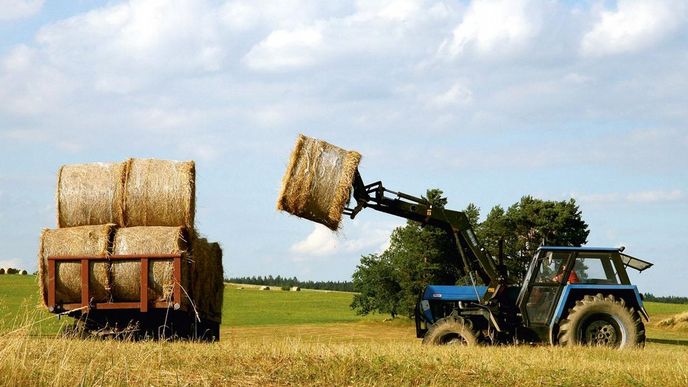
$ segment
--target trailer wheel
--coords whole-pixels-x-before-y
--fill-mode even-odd
[[[422,343],[429,345],[461,345],[474,346],[478,344],[478,338],[472,327],[470,320],[466,320],[461,317],[457,317],[450,316],[441,319],[432,324],[423,339]]]
[[[617,348],[643,347],[645,342],[645,330],[639,314],[631,307],[626,309],[624,299],[617,299],[612,295],[604,296],[599,293],[594,296],[586,295],[583,300],[576,301],[575,307],[571,308],[567,317],[560,322],[560,328],[558,336],[559,343],[563,346],[581,345],[598,346],[605,346]]]

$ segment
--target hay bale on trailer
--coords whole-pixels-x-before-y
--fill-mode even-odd
[[[193,271],[192,275],[193,281],[193,297],[197,308],[201,317],[207,319],[220,323],[222,315],[223,296],[224,290],[224,273],[222,263],[222,249],[218,243],[210,243],[204,238],[194,238],[192,241],[192,247],[191,254],[193,262]]]
[[[303,135],[299,135],[282,181],[282,185],[277,203],[277,209],[320,223],[333,230],[337,230],[341,219],[342,212],[349,199],[353,181],[361,156],[358,152],[345,150],[323,141],[311,138]]]
[[[123,225],[123,197],[127,166],[127,163],[90,163],[84,164],[63,165],[59,170],[56,195],[57,213],[58,228],[91,225],[113,224]]]
[[[105,256],[109,254],[108,250],[111,238],[115,228],[114,224],[92,226],[84,226],[56,229],[45,229],[41,234],[38,258],[39,262],[39,286],[45,304],[47,305],[48,257],[58,256],[100,255]],[[55,275],[56,291],[56,303],[74,303],[81,302],[81,264],[77,262],[57,262]],[[108,262],[90,262],[90,270],[89,285],[91,296],[97,302],[107,302],[109,297],[109,281],[108,277],[109,267]]]
[[[188,267],[184,259],[188,250],[188,234],[183,227],[137,227],[121,228],[116,231],[113,243],[113,255],[146,255],[169,254],[181,254],[183,259],[181,277],[183,287],[188,289],[189,283]],[[112,295],[114,301],[140,301],[141,269],[140,260],[114,260],[111,265]],[[173,295],[174,273],[173,259],[156,260],[149,260],[149,271],[148,275],[149,289],[149,300],[168,300]],[[183,296],[181,304],[185,305],[186,300]]]
[[[127,227],[144,226],[167,226],[171,227],[182,226],[193,231],[195,210],[195,163],[191,161],[176,161],[149,159],[129,159],[124,199],[124,222]]]

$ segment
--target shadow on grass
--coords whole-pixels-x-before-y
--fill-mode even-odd
[[[688,340],[672,339],[665,339],[649,338],[645,340],[651,343],[666,344],[688,346]]]

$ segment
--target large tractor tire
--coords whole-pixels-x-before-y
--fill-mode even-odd
[[[477,335],[472,328],[472,325],[469,320],[465,320],[461,317],[456,317],[450,316],[441,319],[432,324],[423,339],[422,343],[429,345],[462,345],[473,346],[478,345],[478,339]]]
[[[622,348],[643,347],[645,342],[645,328],[638,313],[632,308],[626,308],[624,299],[617,299],[612,295],[604,296],[598,293],[594,296],[586,295],[583,300],[576,301],[575,307],[571,308],[567,317],[561,321],[558,337],[559,345],[566,346],[584,345],[595,346],[606,346],[614,348]]]

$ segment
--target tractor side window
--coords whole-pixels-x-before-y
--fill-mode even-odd
[[[620,284],[619,278],[609,254],[586,254],[578,257],[573,269],[576,273],[581,283],[596,284]]]

